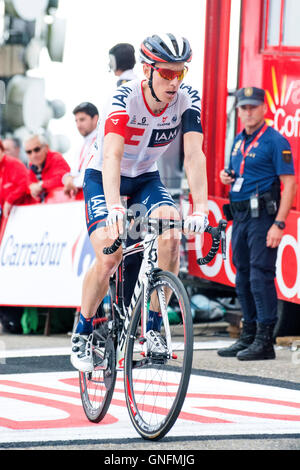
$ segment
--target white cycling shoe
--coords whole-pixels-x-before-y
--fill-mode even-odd
[[[147,347],[149,352],[159,354],[164,354],[168,352],[167,346],[165,340],[159,332],[152,330],[146,331]]]
[[[70,359],[73,366],[77,369],[82,372],[91,372],[93,369],[92,343],[93,334],[87,335],[83,335],[76,333],[74,333],[71,338],[72,349],[71,352],[71,357]]]

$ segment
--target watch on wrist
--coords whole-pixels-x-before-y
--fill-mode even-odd
[[[285,229],[286,225],[284,221],[280,221],[276,220],[275,219],[274,224],[280,228],[281,230]]]

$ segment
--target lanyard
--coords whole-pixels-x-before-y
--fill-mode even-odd
[[[87,153],[95,141],[96,139],[96,137],[94,137],[91,142],[87,144],[85,142],[84,144],[81,151],[79,159],[79,165],[78,172],[80,172],[85,159]],[[87,146],[87,150],[86,148]]]
[[[246,152],[245,149],[245,143],[246,139],[243,140],[242,144],[240,149],[243,156],[243,159],[241,163],[239,172],[240,176],[242,176],[244,172],[245,163],[245,159],[247,155],[264,133],[267,130],[268,126],[266,123],[261,130],[257,135],[255,138],[247,148]]]

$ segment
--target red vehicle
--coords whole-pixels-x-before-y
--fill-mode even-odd
[[[267,122],[285,136],[290,142],[293,152],[297,181],[300,173],[300,30],[299,26],[300,10],[300,2],[296,0],[241,0],[241,6],[237,87],[254,86],[265,89],[268,108],[266,118]],[[228,55],[229,51],[231,0],[207,0],[203,97],[204,150],[207,157],[211,224],[223,216],[222,205],[227,201],[228,189],[220,182],[219,173],[227,164],[233,136],[242,129],[237,117],[230,118],[227,112],[229,95],[227,83],[228,73]],[[278,297],[283,300],[283,304],[300,315],[300,291],[300,189],[299,187],[293,208],[287,220],[287,227],[278,251],[277,268],[277,283]],[[195,262],[201,251],[195,239],[195,250],[190,251],[189,260],[189,270],[190,274],[227,286],[234,286],[235,270],[231,262],[230,247],[231,223],[228,223],[227,232],[229,255],[224,263],[220,253],[208,266],[200,267]],[[233,123],[234,130],[229,126]],[[232,112],[236,113],[233,105]]]

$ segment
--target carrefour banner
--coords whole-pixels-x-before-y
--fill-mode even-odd
[[[81,290],[84,275],[94,260],[94,252],[89,240],[85,224],[84,213],[84,201],[66,203],[52,204],[42,204],[30,206],[14,207],[9,217],[0,246],[0,305],[41,306],[77,307],[81,305]]]

